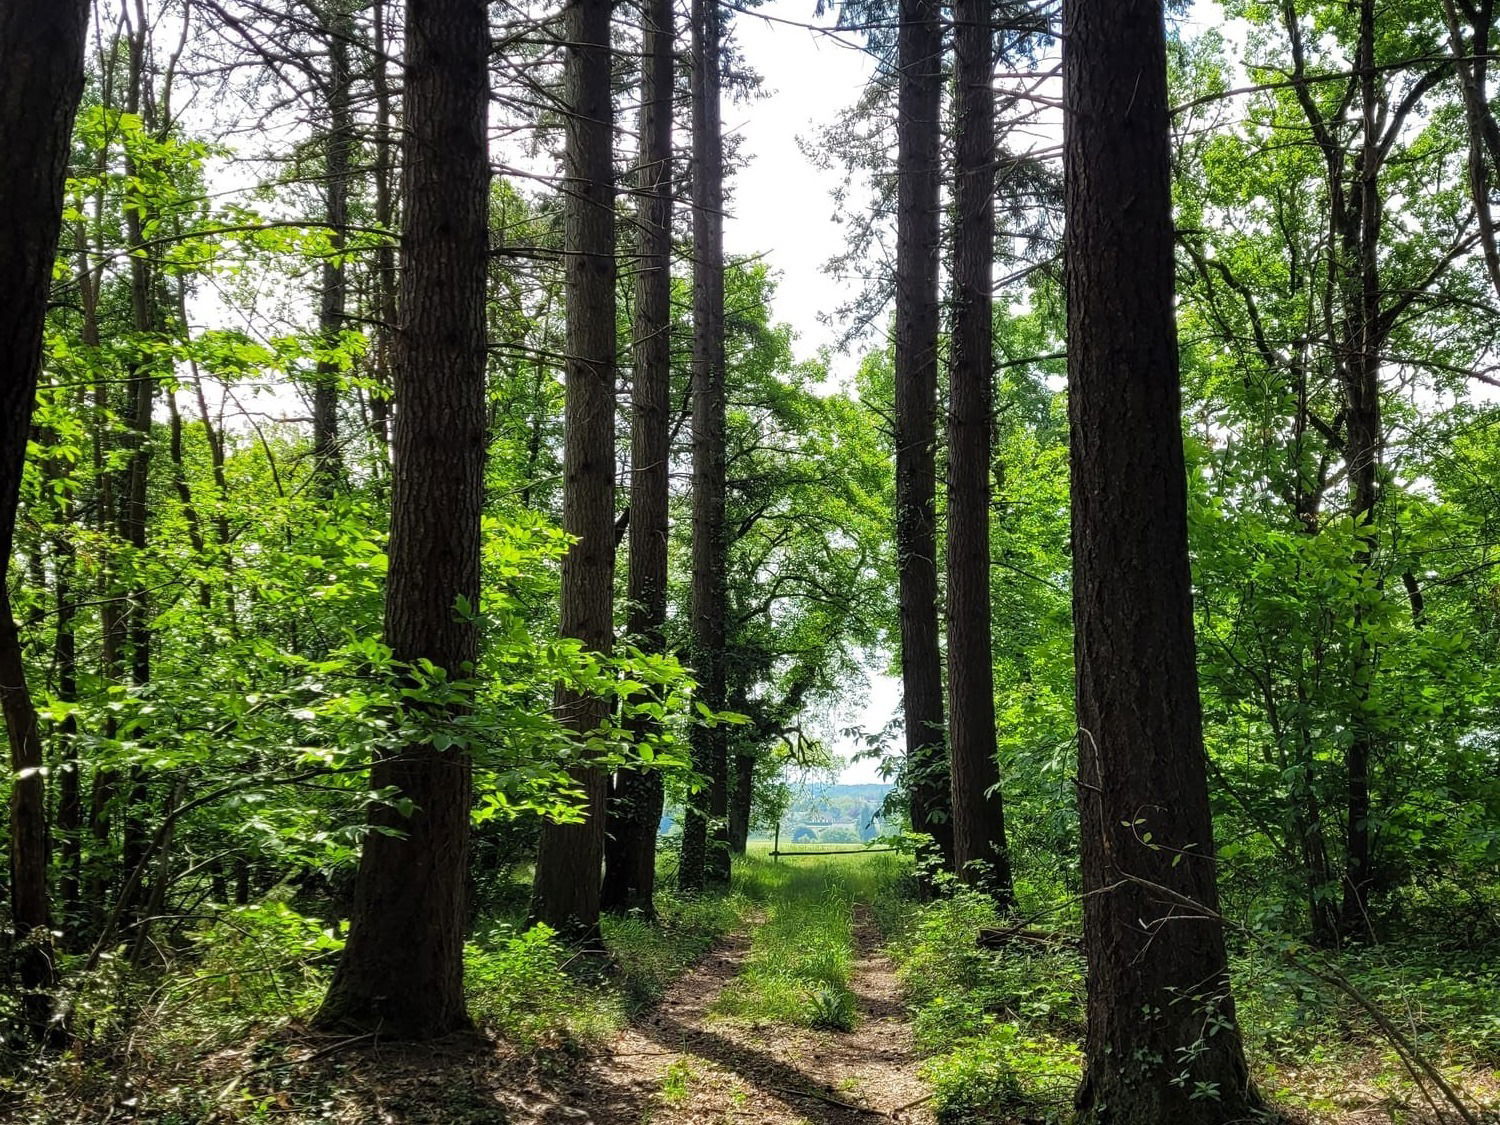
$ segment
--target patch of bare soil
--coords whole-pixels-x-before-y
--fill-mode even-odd
[[[878,932],[865,910],[856,916],[856,957],[850,986],[857,999],[860,1017],[856,1030],[847,1033],[742,1023],[710,1017],[713,1002],[738,971],[750,944],[747,934],[731,938],[675,985],[659,1007],[619,1034],[609,1051],[589,1060],[557,1083],[534,1082],[505,1098],[515,1121],[586,1125],[842,1125],[891,1121],[914,1125],[931,1122],[907,1016],[894,968],[881,952]]]

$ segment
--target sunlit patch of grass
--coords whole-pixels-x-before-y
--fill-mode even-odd
[[[856,1008],[848,988],[853,954],[853,901],[863,882],[873,877],[863,862],[848,866],[820,860],[802,860],[800,866],[749,861],[741,865],[741,890],[749,899],[766,903],[766,918],[756,930],[741,973],[724,990],[713,1008],[718,1014],[742,1020],[849,1029],[854,1025]]]

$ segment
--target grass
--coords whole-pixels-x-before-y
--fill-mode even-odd
[[[666,887],[656,893],[657,920],[654,924],[637,916],[604,918],[602,928],[610,957],[606,964],[580,957],[544,925],[524,930],[516,917],[494,921],[471,941],[466,951],[466,977],[471,1013],[483,1026],[527,1051],[558,1050],[577,1054],[601,1043],[639,1010],[657,1001],[668,986],[725,934],[738,926],[749,904],[743,894],[683,896]]]
[[[736,884],[741,894],[760,907],[762,916],[740,974],[726,987],[713,1008],[718,1015],[750,1022],[776,1023],[841,1030],[852,1030],[857,1017],[855,998],[848,988],[854,948],[854,902],[871,902],[896,869],[884,855],[851,855],[768,862],[754,850],[736,867]]]

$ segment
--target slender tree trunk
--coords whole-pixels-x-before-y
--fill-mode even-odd
[[[1068,0],[1064,18],[1065,190],[1079,785],[1088,999],[1085,1075],[1077,1097],[1080,1121],[1128,1125],[1188,1125],[1252,1120],[1261,1106],[1250,1084],[1235,1017],[1217,892],[1194,649],[1176,332],[1164,17],[1161,0]]]
[[[562,565],[561,633],[596,652],[609,653],[613,642],[616,307],[615,225],[612,147],[613,111],[611,97],[610,0],[568,0],[565,9],[567,130],[565,148],[565,226],[567,317],[563,527],[574,540]],[[533,891],[532,920],[589,943],[597,940],[608,778],[601,769],[585,764],[572,770],[573,783],[584,793],[584,817],[580,823],[544,823],[539,844]],[[608,702],[596,695],[559,688],[555,706],[581,740],[608,720]]]
[[[376,104],[374,185],[376,225],[387,231],[395,230],[396,208],[393,188],[394,168],[391,156],[394,112],[387,67],[386,1],[375,0],[372,9],[373,48],[372,85]],[[397,281],[394,244],[390,239],[383,239],[375,251],[376,328],[374,372],[378,387],[371,391],[370,404],[373,432],[383,462],[389,458],[390,370],[390,351],[397,315]]]
[[[327,76],[328,120],[324,138],[325,220],[329,229],[331,250],[343,250],[347,225],[351,153],[354,141],[351,105],[351,73],[349,51],[352,22],[342,8],[344,0],[333,0],[321,17],[327,42],[329,71]],[[338,427],[338,397],[341,365],[327,355],[318,362],[314,386],[313,435],[314,470],[319,494],[327,498],[336,490],[343,472]],[[322,347],[331,351],[339,348],[347,310],[347,269],[342,259],[328,258],[321,266],[319,325]]]
[[[733,785],[729,803],[728,820],[729,847],[732,854],[744,855],[747,848],[749,831],[754,811],[754,783],[757,761],[755,755],[737,754],[733,756]]]
[[[393,354],[399,410],[395,427],[392,514],[384,633],[396,660],[408,664],[426,660],[456,679],[470,674],[477,655],[477,626],[458,600],[478,606],[486,434],[485,331],[489,173],[487,138],[489,33],[485,0],[409,0],[406,34],[404,192],[407,204],[401,284],[401,324]],[[405,816],[391,803],[375,807],[358,869],[348,942],[316,1022],[323,1026],[354,1026],[391,1036],[427,1038],[468,1026],[463,987],[466,870],[471,798],[471,764],[465,751],[420,741],[380,758],[371,771],[372,788],[394,788],[415,807]],[[458,705],[431,704],[436,718],[459,711]]]
[[[76,719],[70,714],[58,724],[55,731],[55,755],[58,790],[56,825],[60,851],[59,896],[69,922],[75,921],[82,903],[82,837],[83,819],[80,758],[78,752]],[[76,630],[77,600],[75,583],[76,550],[65,532],[55,540],[53,552],[56,577],[57,618],[53,654],[57,677],[57,697],[61,702],[72,703],[78,699],[78,667]],[[72,935],[72,925],[63,926],[65,941]]]
[[[13,0],[0,8],[0,151],[11,155],[0,175],[0,335],[0,694],[9,738],[13,776],[10,805],[11,919],[21,947],[18,965],[26,1015],[36,1033],[45,1031],[51,1008],[49,993],[55,978],[51,953],[51,906],[47,881],[49,857],[43,751],[25,673],[21,644],[8,599],[8,578],[25,457],[40,366],[43,328],[61,222],[61,207],[73,122],[83,84],[83,50],[90,6],[78,0]]]
[[[651,0],[644,13],[642,94],[637,217],[638,254],[633,325],[632,469],[630,503],[628,597],[630,608],[629,632],[644,652],[663,652],[668,580],[668,519],[670,435],[671,156],[675,26],[672,0]],[[659,770],[622,770],[616,774],[610,800],[601,903],[605,910],[620,912],[636,910],[653,917],[657,834],[665,799]],[[635,725],[636,737],[649,736],[650,728],[644,721]]]
[[[723,143],[721,127],[721,11],[717,0],[692,0],[694,322],[692,420],[693,444],[692,489],[693,505],[692,654],[702,702],[714,711],[723,711],[726,699],[727,529],[725,517],[725,386],[723,196]],[[691,731],[693,764],[705,787],[689,798],[685,816],[680,885],[690,890],[728,882],[730,873],[727,831],[728,791],[727,731],[724,727],[697,725]]]
[[[995,117],[992,78],[993,35],[989,0],[954,0],[956,110],[953,265],[954,296],[949,385],[947,514],[949,743],[951,759],[954,860],[961,879],[988,889],[1003,910],[1013,905],[1014,895],[996,750],[990,598],[990,469],[993,425],[992,284],[995,231],[994,204]]]
[[[12,778],[9,811],[11,916],[17,945],[16,962],[27,1023],[38,1037],[45,1031],[51,1012],[50,992],[56,982],[51,936],[52,916],[48,882],[50,855],[45,786],[45,759],[36,711],[26,679],[21,638],[12,614],[8,586],[0,583],[0,703],[9,739]]]
[[[127,583],[118,589],[122,599],[122,634],[128,656],[131,685],[140,692],[151,680],[153,635],[150,591],[144,579],[149,517],[152,418],[158,385],[157,357],[151,344],[161,324],[155,299],[155,274],[150,256],[132,254],[129,259],[131,324],[136,352],[125,380],[124,443],[127,454],[117,496],[120,537],[128,548]],[[127,880],[143,860],[148,843],[149,786],[143,768],[134,765],[126,772],[121,847],[122,870]],[[129,74],[125,111],[141,116],[149,130],[155,122],[148,69],[149,29],[139,12],[128,32]],[[130,247],[140,247],[145,240],[144,199],[135,199],[125,209],[125,228]],[[124,164],[129,178],[142,174],[135,157],[127,152]],[[128,918],[134,904],[127,902],[117,911]]]
[[[1374,0],[1360,0],[1360,30],[1356,61],[1361,102],[1362,142],[1344,234],[1340,283],[1344,294],[1343,382],[1346,437],[1344,453],[1356,543],[1354,561],[1362,580],[1370,574],[1378,544],[1376,520],[1379,468],[1383,451],[1380,387],[1382,298],[1378,269],[1382,206],[1379,179],[1381,164],[1381,116],[1374,65],[1376,34]],[[1375,656],[1367,625],[1368,607],[1356,604],[1350,676],[1355,703],[1351,718],[1352,736],[1346,752],[1347,803],[1346,865],[1340,923],[1343,936],[1356,937],[1371,934],[1367,897],[1375,876],[1374,866],[1370,771],[1378,740],[1369,712],[1370,682],[1374,674]]]
[[[944,730],[942,669],[939,636],[935,517],[939,238],[940,114],[942,83],[942,36],[937,0],[901,0],[899,42],[895,368],[896,460],[896,541],[898,556],[902,681],[910,812],[913,831],[932,836],[932,846],[921,855],[927,865],[951,871],[954,860],[949,771]]]

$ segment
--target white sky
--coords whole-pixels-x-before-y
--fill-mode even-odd
[[[761,254],[779,278],[772,311],[774,320],[791,324],[797,333],[797,358],[810,358],[833,341],[836,329],[819,323],[818,314],[830,312],[846,298],[840,285],[821,270],[825,262],[844,249],[844,229],[835,222],[832,192],[839,182],[838,174],[814,169],[798,147],[798,137],[812,135],[856,99],[875,67],[871,57],[828,35],[736,12],[732,31],[750,65],[762,74],[764,96],[748,102],[726,104],[722,115],[726,132],[740,136],[750,161],[735,177],[725,234],[727,252],[733,255]],[[853,725],[876,730],[887,722],[900,701],[899,682],[878,673],[872,676],[868,701],[855,694],[827,725],[834,730]],[[781,20],[815,22],[813,0],[771,0],[757,11]],[[844,770],[838,780],[844,783],[880,782],[875,762],[861,762]],[[848,754],[851,747],[835,743],[835,753]]]
[[[726,222],[726,250],[733,255],[762,254],[780,277],[773,311],[774,319],[792,324],[799,334],[798,356],[810,357],[832,340],[833,330],[818,323],[817,313],[830,311],[843,300],[840,288],[820,267],[843,248],[843,229],[835,223],[831,193],[840,180],[837,174],[814,169],[799,150],[797,140],[832,122],[842,108],[854,102],[873,70],[873,59],[844,41],[804,29],[737,12],[732,31],[750,65],[763,75],[765,96],[746,102],[725,104],[723,116],[726,133],[741,137],[751,161],[734,179],[732,204]],[[774,18],[802,22],[815,22],[813,0],[771,0],[757,10]]]

